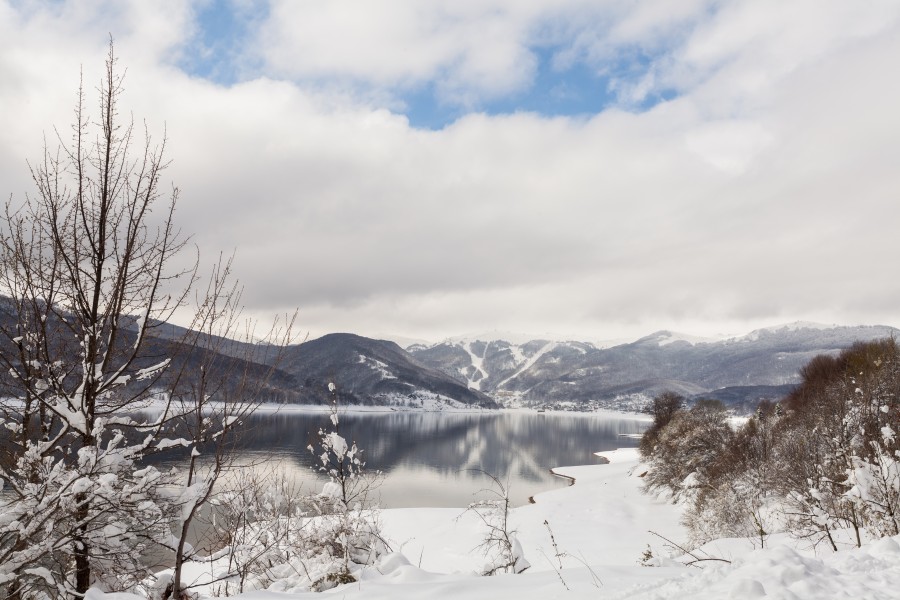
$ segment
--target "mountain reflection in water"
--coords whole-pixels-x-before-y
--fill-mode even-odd
[[[473,413],[430,413],[416,412],[354,413],[341,413],[340,432],[349,441],[355,441],[363,451],[367,471],[381,470],[385,475],[378,492],[381,508],[418,507],[464,507],[474,500],[476,493],[488,486],[489,480],[480,471],[492,474],[508,484],[513,505],[523,505],[534,494],[558,487],[564,487],[568,482],[549,473],[551,467],[600,463],[594,452],[638,445],[638,440],[620,435],[641,433],[648,426],[645,419],[625,415],[537,414],[529,412]],[[239,441],[238,462],[270,466],[277,463],[308,492],[318,492],[325,478],[315,472],[316,459],[307,448],[311,444],[317,448],[317,431],[331,425],[327,413],[275,412],[260,411],[248,420]]]

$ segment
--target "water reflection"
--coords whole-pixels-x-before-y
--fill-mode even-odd
[[[518,413],[410,413],[345,413],[340,418],[341,434],[364,450],[367,470],[379,470],[385,474],[379,493],[381,507],[463,507],[473,500],[473,494],[484,488],[489,481],[479,471],[490,473],[509,483],[511,498],[516,506],[527,503],[529,497],[539,492],[567,485],[566,481],[551,475],[548,469],[558,466],[600,463],[593,452],[637,445],[637,440],[620,435],[639,433],[646,427],[646,420],[625,416]],[[257,465],[250,468],[271,468],[276,464],[307,491],[319,491],[323,479],[314,470],[316,459],[306,448],[312,443],[315,447],[319,428],[331,425],[327,414],[258,412],[248,420],[238,443],[239,463]]]

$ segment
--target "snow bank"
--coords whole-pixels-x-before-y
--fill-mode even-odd
[[[858,549],[845,550],[816,557],[806,555],[785,545],[757,550],[734,560],[731,565],[723,564],[693,571],[687,576],[645,584],[613,598],[665,599],[676,598],[692,598],[698,600],[716,600],[727,598],[831,599],[835,598],[884,599],[900,597],[900,536],[892,538],[884,538]]]
[[[249,591],[237,597],[247,600],[321,599],[333,594],[349,600],[491,599],[542,600],[554,598],[668,599],[779,598],[785,599],[900,598],[900,535],[836,553],[824,549],[819,555],[786,536],[771,536],[766,549],[754,549],[752,540],[716,540],[697,550],[732,562],[703,562],[700,567],[685,566],[681,552],[650,531],[680,543],[688,537],[679,523],[680,509],[671,503],[640,493],[643,469],[635,448],[600,453],[610,464],[558,468],[554,472],[576,480],[573,486],[537,494],[535,504],[513,509],[509,518],[532,568],[520,575],[476,576],[486,560],[476,548],[484,536],[484,525],[473,512],[442,508],[395,509],[381,511],[382,530],[393,551],[373,566],[357,573],[359,581],[324,592],[277,593],[272,591]],[[102,594],[93,589],[88,600],[133,600],[134,596]],[[659,568],[641,564],[647,550],[654,557],[642,563],[664,564]]]

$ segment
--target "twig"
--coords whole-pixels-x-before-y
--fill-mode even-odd
[[[548,562],[552,568],[567,591],[570,591],[570,589],[567,585],[561,574],[561,570],[556,568],[555,566],[548,556],[542,550],[541,552],[542,554]]]
[[[702,558],[669,539],[651,530],[648,530],[649,533],[658,537],[684,553],[685,554],[691,556],[694,560],[683,563],[688,566],[696,566],[696,563],[707,561],[715,561],[724,562],[731,565],[731,561],[722,558],[712,557]]]
[[[549,522],[545,519],[543,524],[545,525],[548,531],[555,553],[557,559],[559,564],[559,568],[562,569],[563,567],[561,560],[562,555],[560,552],[551,528]]]

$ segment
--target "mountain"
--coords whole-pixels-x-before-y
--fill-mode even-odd
[[[751,406],[763,399],[778,399],[798,383],[800,368],[817,354],[834,354],[856,342],[899,335],[900,330],[884,326],[846,327],[796,323],[757,330],[744,336],[720,340],[705,340],[661,330],[630,343],[602,349],[588,342],[535,340],[515,344],[504,340],[453,339],[431,346],[413,346],[409,350],[417,360],[499,400],[528,405],[567,403],[571,405],[634,408],[662,390],[672,390],[688,397],[715,397],[735,406]]]
[[[286,348],[279,363],[278,368],[297,377],[299,400],[305,403],[323,403],[328,401],[327,383],[334,382],[343,401],[355,404],[398,404],[415,406],[440,404],[449,405],[467,405],[496,409],[497,404],[488,396],[445,374],[418,361],[394,342],[371,339],[347,333],[336,333]]]
[[[247,389],[252,389],[260,400],[270,402],[298,402],[296,377],[269,364],[266,359],[274,355],[276,349],[270,346],[245,344],[221,337],[195,334],[185,329],[158,323],[150,324],[137,356],[131,356],[137,337],[136,318],[121,317],[119,336],[110,364],[118,366],[128,359],[134,359],[129,368],[132,375],[168,360],[168,366],[151,377],[132,377],[130,383],[138,390],[145,389],[168,390],[179,381],[183,390],[196,389],[201,371],[205,372],[210,386],[216,389],[219,398],[245,396]],[[69,373],[64,379],[65,385],[75,386],[81,371],[71,365],[79,365],[80,339],[72,334],[71,323],[66,324],[67,314],[50,311],[44,319],[48,339],[55,365],[69,365]],[[15,305],[5,298],[0,298],[0,364],[19,368],[17,341],[17,321]],[[21,386],[11,369],[0,369],[0,397],[14,397],[19,395]],[[200,337],[200,343],[191,343]]]
[[[386,404],[435,407],[448,405],[494,407],[498,404],[633,409],[642,407],[650,397],[664,390],[672,390],[690,398],[716,398],[739,409],[750,410],[763,399],[779,400],[799,382],[799,370],[817,354],[834,354],[856,342],[900,335],[900,330],[885,326],[842,327],[800,322],[756,330],[746,335],[724,339],[707,339],[661,330],[629,343],[607,346],[584,341],[532,339],[495,332],[449,339],[436,345],[413,344],[406,351],[393,342],[344,333],[331,334],[283,349],[268,387],[272,396],[289,402],[318,403],[327,402],[327,383],[336,382],[342,402],[358,404]],[[229,343],[216,347],[222,354],[241,359],[262,349],[256,345]],[[169,342],[181,332],[175,329],[160,336]],[[267,359],[256,359],[271,365],[276,354],[270,351]]]
[[[276,366],[273,377],[279,385],[273,386],[282,392],[283,401],[308,404],[322,404],[329,401],[328,382],[335,382],[342,404],[392,404],[433,407],[469,405],[495,409],[498,405],[489,396],[474,390],[443,373],[417,361],[394,341],[376,340],[348,333],[333,333],[279,350],[275,348],[205,336],[220,352],[230,357],[259,356],[265,364]],[[168,340],[179,340],[187,330],[170,324],[158,324],[154,331],[155,336]]]
[[[343,403],[439,407],[448,406],[473,406],[494,408],[500,403],[510,405],[637,409],[662,390],[672,390],[690,398],[717,398],[740,409],[749,410],[763,399],[780,399],[800,381],[799,370],[817,354],[835,354],[856,342],[900,336],[900,330],[885,326],[842,327],[800,322],[756,330],[746,335],[724,339],[707,339],[661,330],[629,343],[612,344],[556,339],[534,339],[495,332],[449,339],[435,345],[415,344],[405,350],[395,343],[341,332],[280,349],[262,344],[249,344],[201,334],[202,352],[180,342],[188,330],[175,326],[156,323],[149,329],[143,356],[134,366],[141,369],[169,356],[173,363],[158,383],[162,385],[179,376],[188,384],[204,364],[207,373],[237,395],[245,381],[262,383],[264,400],[292,403],[327,403],[329,381],[336,384]],[[12,305],[0,296],[0,328],[12,332],[16,321]],[[13,335],[0,336],[0,355],[14,356]],[[136,333],[135,322],[125,319],[126,346]],[[17,386],[8,372],[1,372],[0,386]],[[50,329],[62,331],[60,339],[67,339],[61,322],[50,324]]]
[[[144,384],[156,389],[168,389],[177,381],[188,390],[196,387],[199,373],[204,372],[223,397],[243,397],[248,389],[258,391],[260,400],[281,403],[325,403],[329,401],[328,383],[336,383],[341,403],[349,404],[382,404],[433,408],[473,406],[487,408],[499,407],[492,398],[418,361],[394,342],[370,339],[350,334],[332,334],[307,342],[282,348],[262,343],[253,344],[191,331],[168,323],[154,322],[149,324],[139,355],[132,364],[133,370],[146,369],[168,358],[170,364],[155,381],[145,380]],[[8,361],[16,365],[17,316],[15,304],[0,295],[0,365]],[[65,323],[66,315],[50,311],[47,326],[49,337],[62,342],[55,344],[58,356],[70,356],[69,364],[78,364],[78,340]],[[134,345],[138,333],[137,319],[124,315],[120,320],[121,327],[119,348],[129,351]],[[0,396],[15,396],[20,385],[8,368],[0,371]]]

